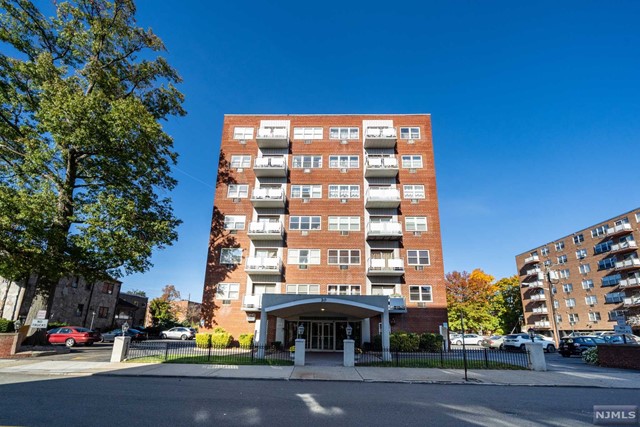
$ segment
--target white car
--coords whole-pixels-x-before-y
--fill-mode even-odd
[[[161,332],[160,337],[163,339],[177,339],[184,340],[193,339],[195,336],[195,332],[192,328],[182,327],[176,327]]]
[[[518,334],[511,334],[506,336],[503,343],[505,350],[511,350],[516,349],[525,350],[525,343],[532,341],[529,334],[523,333]],[[556,351],[555,343],[546,337],[543,338],[542,336],[536,335],[533,341],[535,343],[541,343],[544,351],[551,353]]]
[[[486,338],[482,336],[475,334],[464,334],[464,338],[461,336],[455,337],[457,338],[451,340],[453,345],[462,345],[463,343],[463,339],[465,345],[481,345],[481,344]]]

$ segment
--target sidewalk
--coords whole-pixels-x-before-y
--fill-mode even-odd
[[[613,370],[605,373],[597,373],[568,371],[549,371],[545,372],[498,370],[468,370],[468,381],[464,381],[464,370],[425,368],[397,368],[322,366],[306,366],[302,367],[284,366],[177,364],[158,364],[58,361],[49,361],[2,359],[0,363],[0,374],[83,376],[97,375],[113,376],[165,377],[270,380],[297,380],[375,382],[500,385],[616,388],[629,389],[640,389],[640,372],[634,371]]]

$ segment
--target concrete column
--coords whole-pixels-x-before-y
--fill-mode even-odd
[[[382,315],[382,342],[383,352],[382,356],[384,361],[391,361],[392,359],[390,349],[390,331],[389,316],[388,309],[386,308]]]
[[[261,312],[261,316],[260,320],[259,329],[258,339],[256,343],[258,347],[257,356],[258,359],[265,359],[265,351],[267,344],[267,314],[264,307],[262,307]]]
[[[297,366],[304,366],[305,364],[305,339],[296,339],[295,342],[295,354],[294,365]]]
[[[343,340],[344,346],[343,359],[343,363],[345,367],[353,367],[355,364],[354,360],[355,344],[354,340],[347,339]]]
[[[536,371],[545,371],[547,370],[543,347],[541,343],[528,342],[524,344],[526,349],[529,353],[529,369]]]
[[[111,362],[121,362],[125,359],[131,341],[131,337],[126,337],[119,336],[115,337],[113,347],[112,349]]]

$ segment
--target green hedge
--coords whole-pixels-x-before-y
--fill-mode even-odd
[[[3,318],[0,318],[0,333],[10,333],[15,331],[14,324],[14,322]]]
[[[195,337],[195,339],[196,347],[205,349],[210,347],[211,343],[211,334],[201,333],[197,333]]]
[[[430,352],[434,352],[441,351],[443,348],[444,339],[441,334],[429,333],[424,333],[420,335],[420,350]]]
[[[253,334],[241,334],[238,341],[241,348],[250,348],[254,338]]]
[[[224,332],[214,332],[211,336],[211,340],[212,346],[220,348],[224,348],[229,347],[233,339],[230,333]]]
[[[442,350],[444,340],[441,335],[433,333],[421,333],[423,334],[400,332],[394,332],[390,334],[390,347],[392,351],[411,352],[419,351],[432,352],[437,352]],[[382,349],[382,338],[379,334],[373,337],[372,349]]]

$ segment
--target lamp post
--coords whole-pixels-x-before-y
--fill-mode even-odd
[[[530,328],[528,331],[529,336],[532,342],[534,342],[535,334],[535,330],[534,328]]]
[[[305,329],[303,324],[299,324],[299,325],[297,329],[297,338],[300,338],[304,333],[304,331]]]
[[[352,330],[353,330],[350,324],[348,323],[345,329],[346,331],[347,339],[351,339]]]
[[[92,317],[90,327],[89,329],[93,330],[93,326],[96,313],[95,312],[94,310],[92,313]]]

